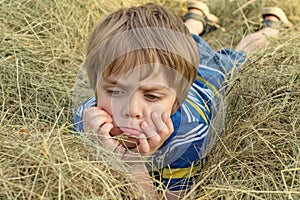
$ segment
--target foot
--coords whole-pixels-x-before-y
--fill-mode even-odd
[[[195,1],[191,2],[188,2],[188,12],[184,17],[184,21],[190,32],[194,34],[201,35],[206,34],[215,30],[218,26],[219,22],[218,18],[214,15],[210,13],[208,6],[204,3],[200,1]]]
[[[262,15],[263,21],[262,20],[263,27],[280,28],[288,28],[292,27],[292,24],[288,19],[286,15],[283,11],[283,10],[277,7],[264,7],[262,11]]]
[[[252,52],[258,48],[262,48],[267,46],[268,44],[268,37],[275,38],[279,36],[280,30],[279,28],[283,25],[287,27],[287,26],[291,26],[291,24],[287,19],[286,15],[284,13],[280,8],[274,7],[267,7],[263,9],[262,14],[263,19],[262,24],[263,22],[263,28],[260,30],[254,33],[248,35],[244,38],[241,41],[238,45],[237,44],[236,50],[241,51],[243,51],[247,53]]]
[[[205,23],[204,21],[195,19],[190,17],[191,18],[188,18],[184,19],[184,22],[188,29],[189,29],[190,33],[194,34],[199,35],[204,31]],[[202,16],[204,20],[204,15],[202,11],[197,9],[192,8],[187,11],[190,13],[195,14],[195,16]],[[186,14],[185,16],[187,16]]]

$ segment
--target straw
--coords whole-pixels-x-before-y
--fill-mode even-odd
[[[123,6],[136,5],[144,1],[69,1],[65,0],[55,1],[16,1],[2,0],[0,4],[0,166],[0,199],[136,199],[140,196],[146,197],[145,191],[134,183],[132,176],[117,170],[109,170],[112,163],[105,162],[106,154],[99,160],[91,159],[92,149],[87,147],[72,130],[73,108],[73,89],[78,72],[85,56],[85,48],[89,34],[97,22],[110,12]],[[291,29],[283,31],[279,39],[270,39],[270,46],[253,54],[237,75],[231,79],[227,97],[228,104],[226,129],[210,154],[207,161],[199,171],[199,176],[192,191],[186,195],[186,199],[192,198],[201,199],[300,199],[300,68],[299,13],[300,5],[298,1],[288,0],[284,2],[274,0],[266,1],[247,1],[217,0],[207,2],[213,13],[221,17],[221,25],[226,28],[226,32],[216,31],[203,38],[216,49],[234,47],[244,35],[254,31],[260,20],[260,9],[266,5],[276,5],[283,8],[295,26]],[[186,1],[156,1],[169,8],[175,13],[181,16],[186,12]]]

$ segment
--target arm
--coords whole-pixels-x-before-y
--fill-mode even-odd
[[[115,153],[119,153],[120,156],[123,162],[127,163],[129,166],[129,172],[133,177],[133,183],[137,184],[138,187],[142,187],[146,195],[151,199],[158,199],[158,195],[157,190],[154,186],[152,180],[144,163],[145,160],[160,147],[173,131],[173,124],[170,117],[167,116],[165,112],[161,112],[158,116],[152,113],[151,118],[155,127],[156,131],[146,123],[144,122],[141,123],[141,128],[144,134],[142,134],[138,139],[138,145],[134,148],[129,149],[121,142],[117,138],[110,135],[110,131],[113,127],[112,118],[103,110],[97,107],[85,108],[83,114],[83,128],[85,132],[92,132],[90,139],[98,141],[107,149]]]

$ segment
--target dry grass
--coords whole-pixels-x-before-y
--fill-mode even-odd
[[[109,172],[107,163],[89,161],[89,151],[72,133],[72,95],[76,74],[84,58],[86,41],[93,26],[102,17],[116,8],[137,3],[142,1],[81,1],[71,0],[41,1],[37,0],[17,1],[1,0],[0,5],[0,91],[0,199],[132,199],[141,190],[130,182],[131,176],[117,172]],[[219,16],[225,16],[220,20],[226,32],[217,31],[204,38],[215,48],[234,46],[244,34],[254,30],[259,20],[259,8],[265,5],[276,4],[284,8],[295,25],[294,29],[284,33],[279,39],[272,40],[269,48],[258,52],[244,67],[240,74],[232,82],[232,88],[228,96],[229,107],[227,129],[211,154],[209,161],[201,172],[196,189],[196,199],[300,199],[300,65],[299,16],[300,2],[289,0],[284,2],[272,0],[268,1],[242,1],[217,0],[209,3],[211,9]],[[157,1],[156,2],[163,4],[179,15],[185,12],[185,1]]]

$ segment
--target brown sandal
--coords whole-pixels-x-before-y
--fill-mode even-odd
[[[262,23],[263,27],[280,28],[289,28],[293,26],[291,22],[288,19],[286,15],[283,11],[283,10],[277,7],[264,7],[262,11],[262,17],[263,19]],[[264,18],[267,16],[271,16],[269,15],[277,17],[279,20],[279,22],[277,22],[267,19]]]
[[[202,15],[188,12],[183,18],[183,21],[185,21],[189,19],[194,19],[200,21],[204,24],[204,29],[202,33],[200,35],[208,34],[209,33],[216,30],[218,28],[222,29],[219,24],[219,20],[218,17],[210,13],[208,6],[204,3],[200,1],[193,1],[187,3],[188,10],[194,8],[199,10],[204,14]]]

